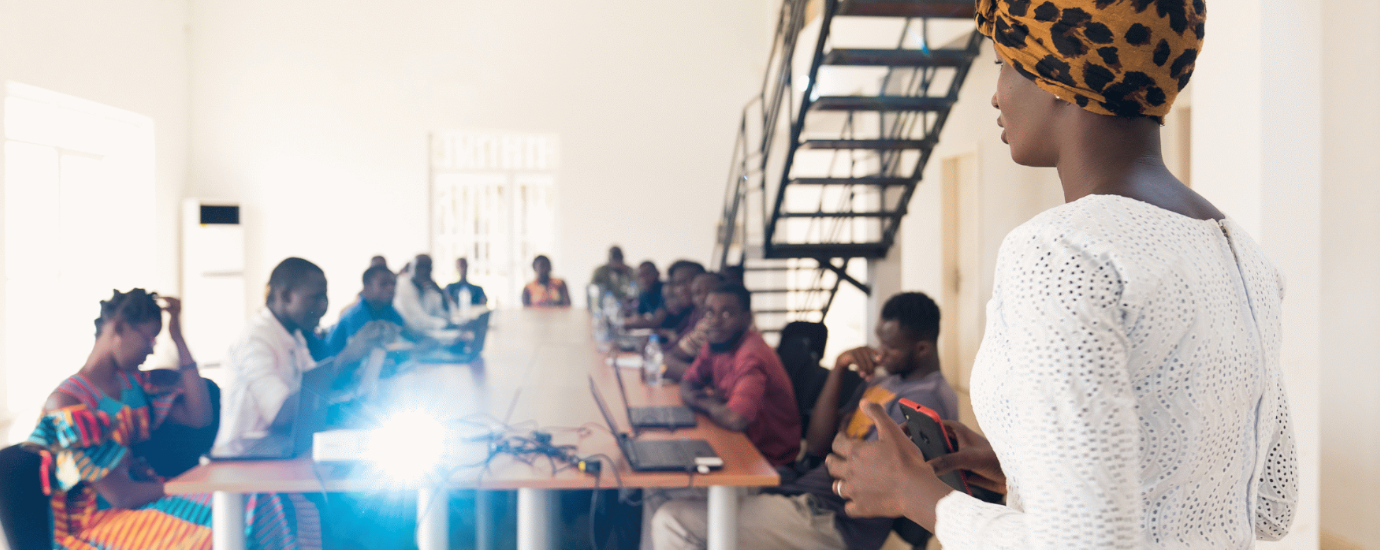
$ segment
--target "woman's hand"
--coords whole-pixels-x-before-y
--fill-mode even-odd
[[[170,296],[160,296],[163,303],[162,309],[169,314],[169,323],[168,328],[169,332],[169,336],[176,340],[182,338],[182,331],[180,323],[181,303],[179,298]]]
[[[836,480],[834,487],[839,496],[847,500],[845,511],[851,517],[907,517],[933,532],[935,524],[935,505],[952,490],[938,478],[919,450],[880,405],[870,402],[863,405],[863,411],[876,425],[878,438],[874,441],[858,441],[840,434],[834,439],[833,452],[825,461],[829,472]]]
[[[939,476],[955,470],[962,470],[968,473],[966,479],[968,483],[1002,494],[1006,494],[1006,478],[996,455],[987,439],[958,421],[944,420],[943,425],[956,438],[958,450],[930,461],[930,465]]]

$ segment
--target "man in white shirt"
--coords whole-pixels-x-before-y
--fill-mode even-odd
[[[419,253],[400,276],[395,292],[393,304],[412,332],[443,340],[454,340],[454,335],[447,337],[442,331],[453,328],[450,311],[451,307],[446,296],[439,286],[432,278],[432,258],[428,255]]]
[[[268,436],[290,433],[303,373],[316,368],[335,368],[357,362],[386,337],[397,333],[382,325],[366,326],[354,335],[339,354],[316,363],[312,358],[302,332],[303,327],[314,327],[328,307],[326,276],[320,268],[307,260],[293,257],[282,261],[271,273],[266,307],[253,316],[226,355],[224,366],[229,375],[222,402],[222,421],[213,452],[219,456],[234,456],[244,454],[249,445]]]

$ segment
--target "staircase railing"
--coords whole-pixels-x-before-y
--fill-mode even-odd
[[[789,92],[793,84],[792,62],[800,32],[805,23],[808,0],[783,0],[778,16],[776,30],[759,94],[744,106],[736,139],[725,195],[725,207],[716,245],[716,253],[711,262],[715,270],[730,265],[740,265],[744,262],[749,246],[748,233],[752,216],[747,207],[749,193],[756,192],[765,195],[765,172],[777,134],[776,127],[780,124],[783,107],[793,105]],[[757,217],[759,224],[766,219],[765,200]],[[735,244],[740,239],[737,258],[730,258]]]
[[[844,282],[870,294],[869,286],[846,273],[850,259],[882,257],[894,243],[901,221],[982,38],[976,33],[931,52],[929,17],[971,17],[971,4],[946,0],[818,0],[819,32],[810,51],[797,51],[810,0],[782,0],[767,66],[759,93],[744,106],[734,145],[712,267],[742,266],[750,270],[785,273],[787,284],[759,290],[785,296],[787,317],[800,318],[805,311],[817,312],[822,322]],[[904,22],[895,50],[853,49],[831,45],[836,16],[870,16],[895,17]],[[818,82],[821,66],[887,66],[876,95],[820,97]],[[806,118],[813,112],[834,112],[847,111],[840,128],[836,119],[825,119],[829,138],[820,138],[815,118],[806,129]],[[799,89],[794,87],[793,61],[797,53],[811,56],[809,71]],[[940,70],[954,69],[946,95],[937,88],[945,85]],[[875,126],[870,118],[854,119],[857,112],[878,112]],[[804,194],[811,185],[819,190],[818,200]],[[811,168],[794,180],[792,168]],[[814,156],[796,166],[801,151]],[[788,185],[803,187],[786,198]],[[812,173],[823,166],[823,177]],[[830,148],[830,157],[819,155]]]

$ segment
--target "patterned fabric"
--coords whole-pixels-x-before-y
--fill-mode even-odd
[[[131,446],[146,439],[167,417],[180,392],[180,385],[157,386],[150,371],[121,375],[122,390],[118,399],[107,396],[79,374],[62,381],[57,391],[75,398],[80,403],[46,413],[26,443],[38,449],[44,460],[45,485],[50,492],[56,548],[74,550],[104,550],[162,548],[211,549],[211,503],[209,494],[169,495],[136,509],[114,509],[91,485],[128,460],[131,478],[163,482],[139,457],[131,456]],[[280,495],[252,495],[247,499],[246,520],[252,549],[289,549],[301,547],[289,523],[303,513]],[[318,542],[320,534],[310,533]]]
[[[1162,121],[1177,94],[1188,84],[1204,37],[1205,6],[1203,0],[978,0],[976,20],[978,30],[992,39],[998,52],[1021,74],[1057,97],[1094,113],[1126,117],[1147,116]]]
[[[562,279],[552,277],[544,286],[538,281],[529,282],[524,288],[524,304],[529,307],[562,307],[570,305],[570,300],[566,285]]]
[[[1282,279],[1261,248],[1232,221],[1197,220],[1119,195],[1091,195],[1042,213],[1010,233],[1001,245],[984,338],[971,373],[972,406],[1007,476],[1007,506],[984,503],[955,491],[936,506],[937,535],[945,550],[1025,548],[1096,549],[1252,549],[1258,539],[1277,539],[1288,532],[1298,497],[1297,462],[1280,362]]]

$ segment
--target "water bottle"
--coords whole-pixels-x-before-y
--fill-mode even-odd
[[[607,353],[611,348],[611,335],[608,322],[602,312],[595,310],[592,323],[593,327],[594,337],[598,349],[600,353]]]
[[[659,338],[656,334],[652,334],[648,339],[643,356],[644,380],[648,386],[661,386],[664,367],[664,356],[661,347]]]
[[[467,321],[470,319],[472,302],[472,296],[468,287],[462,287],[458,293],[457,299],[458,303],[457,305],[461,318]]]
[[[622,309],[616,296],[611,291],[607,291],[604,295],[601,311],[604,317],[608,320],[613,337],[615,338],[621,334],[623,330],[623,322]]]

